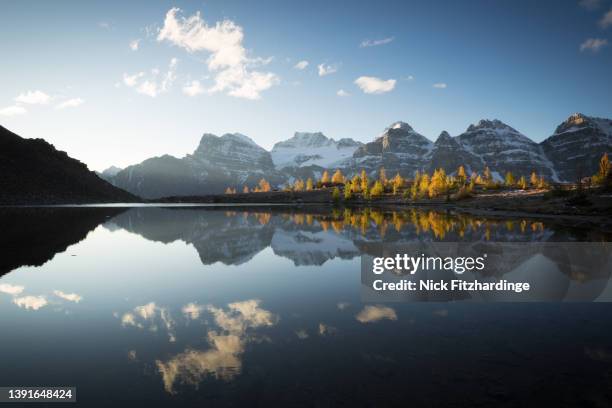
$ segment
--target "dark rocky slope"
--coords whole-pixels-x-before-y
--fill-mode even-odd
[[[129,202],[138,201],[137,197],[108,183],[100,178],[83,163],[68,156],[66,152],[56,150],[54,146],[42,139],[25,139],[0,126],[0,205],[65,204],[82,203]]]

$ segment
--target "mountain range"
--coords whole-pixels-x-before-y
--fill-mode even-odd
[[[382,166],[390,177],[397,172],[410,179],[417,170],[431,172],[437,168],[444,168],[447,173],[454,173],[459,165],[464,165],[467,171],[482,173],[485,167],[489,167],[495,179],[502,180],[506,172],[511,171],[515,176],[528,175],[533,171],[552,181],[572,181],[595,173],[601,156],[612,151],[612,120],[592,117],[578,113],[571,116],[556,128],[553,134],[540,143],[536,143],[510,126],[498,120],[483,120],[471,125],[461,134],[452,136],[444,130],[434,142],[415,131],[408,123],[396,122],[386,128],[382,134],[369,143],[364,144],[349,138],[335,140],[320,133],[297,132],[290,139],[275,144],[271,151],[267,151],[246,136],[237,133],[218,136],[204,133],[194,153],[181,158],[166,155],[149,159],[121,170],[114,168],[105,171],[100,175],[114,185],[142,197],[151,199],[166,196],[199,195],[223,192],[228,186],[240,189],[245,185],[251,188],[263,177],[277,188],[298,178],[320,177],[323,171],[339,169],[346,175],[350,176],[364,169],[373,177]]]

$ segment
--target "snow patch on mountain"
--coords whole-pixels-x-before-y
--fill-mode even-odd
[[[328,137],[320,132],[311,133],[305,132],[296,132],[292,138],[275,144],[271,152],[272,161],[277,169],[292,167],[297,167],[318,166],[326,168],[332,168],[337,164],[347,158],[351,157],[354,151],[362,144],[351,139],[345,138],[338,141]]]

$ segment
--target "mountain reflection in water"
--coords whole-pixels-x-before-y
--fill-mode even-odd
[[[179,240],[192,245],[197,250],[203,264],[207,265],[219,262],[230,265],[239,265],[248,261],[264,248],[271,247],[275,255],[291,259],[295,265],[321,265],[333,258],[351,259],[381,243],[401,243],[417,241],[506,241],[511,242],[588,240],[600,240],[604,236],[594,231],[562,228],[543,221],[527,219],[491,219],[459,213],[454,213],[412,208],[404,211],[387,211],[380,209],[332,209],[328,211],[308,212],[303,209],[294,211],[282,208],[266,211],[216,211],[189,209],[138,208],[130,210],[115,217],[104,226],[108,228],[121,228],[139,235],[149,240],[167,243]]]
[[[360,254],[375,254],[388,245],[426,245],[438,241],[484,244],[501,242],[609,241],[607,235],[590,228],[570,228],[550,220],[492,218],[429,210],[335,209],[274,207],[245,210],[233,208],[69,208],[0,210],[2,226],[0,274],[0,357],[4,363],[0,375],[0,384],[76,386],[82,406],[142,405],[151,406],[333,405],[368,406],[438,406],[460,401],[464,404],[523,406],[526,394],[539,405],[609,405],[612,367],[612,307],[608,304],[503,304],[421,303],[363,304],[360,294]],[[552,252],[546,254],[562,275],[582,286],[597,277],[571,274]],[[517,267],[512,260],[502,271],[509,273]]]

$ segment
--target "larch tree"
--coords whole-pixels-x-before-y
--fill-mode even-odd
[[[325,170],[322,175],[321,178],[321,183],[328,183],[330,182],[330,178],[329,174],[327,170]]]
[[[609,154],[605,153],[604,154],[600,160],[599,165],[599,172],[598,174],[602,181],[602,182],[606,180],[606,179],[609,175],[610,171],[610,164],[609,160],[608,155]]]
[[[515,185],[515,180],[514,176],[511,171],[506,172],[505,181],[506,186],[511,187]]]
[[[457,179],[460,185],[461,184],[462,185],[466,183],[467,179],[467,175],[465,169],[463,165],[460,165],[458,169],[457,170]]]
[[[539,183],[539,179],[538,176],[535,171],[532,171],[530,178],[530,183],[533,188],[537,187]]]
[[[313,182],[312,178],[309,177],[306,182],[306,191],[312,191],[314,187],[313,186]]]
[[[393,179],[393,195],[397,195],[403,186],[404,184],[404,180],[402,176],[401,176],[398,171]]]
[[[419,186],[419,196],[424,198],[428,196],[429,192],[430,176],[426,173],[424,173],[420,179]]]
[[[371,197],[380,197],[382,196],[384,192],[384,188],[383,184],[381,180],[377,180],[372,188],[370,193]]]
[[[293,189],[295,190],[293,191],[303,191],[304,189],[304,181],[301,179],[297,179],[294,183]]]
[[[432,198],[442,194],[446,193],[448,188],[448,184],[446,174],[443,168],[438,168],[440,169],[435,170],[430,182],[428,192],[430,198]]]
[[[384,187],[385,184],[386,186],[387,181],[386,170],[385,171],[384,167],[381,167],[379,171],[379,182],[380,180]]]
[[[353,193],[358,193],[360,190],[360,178],[358,175],[354,175],[351,181],[351,186]]]
[[[337,169],[333,175],[331,181],[333,182],[331,183],[336,183],[341,184],[339,183],[344,183],[344,177],[340,169]]]
[[[369,181],[368,176],[365,170],[363,169],[362,168],[361,175],[361,188],[362,192],[365,192],[369,187]]]
[[[484,170],[484,181],[485,183],[489,183],[493,181],[492,174],[488,166],[486,166]]]
[[[350,181],[349,181],[345,184],[344,189],[344,199],[347,200],[351,200],[353,197],[353,183]]]
[[[259,187],[261,192],[267,192],[271,191],[271,187],[270,183],[263,178],[259,181]]]

